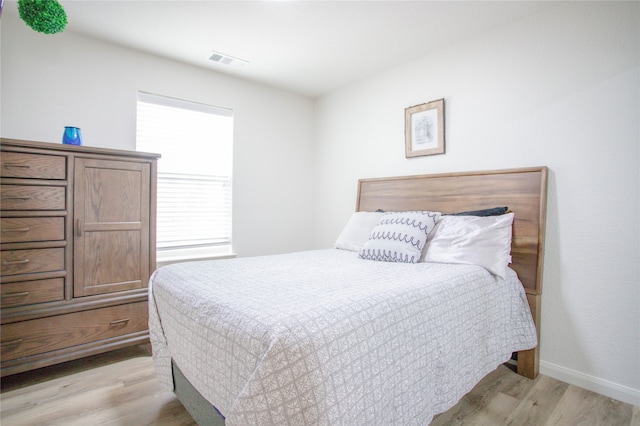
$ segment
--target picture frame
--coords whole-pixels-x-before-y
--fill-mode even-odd
[[[409,107],[405,109],[405,154],[406,158],[439,154],[445,154],[445,131],[444,108],[444,99],[441,99]]]

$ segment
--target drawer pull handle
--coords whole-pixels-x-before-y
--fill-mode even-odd
[[[23,342],[25,340],[21,338],[20,338],[18,339],[17,339],[0,343],[0,346],[3,347],[17,345]]]
[[[2,233],[21,232],[26,232],[30,231],[30,229],[29,227],[25,227],[23,228],[16,228],[2,229]]]
[[[6,163],[8,164],[4,164],[3,166],[8,169],[10,168],[14,168],[27,169],[31,167],[29,165],[19,164],[14,164]]]
[[[114,320],[110,321],[110,325],[115,325],[125,323],[127,323],[131,320],[128,318],[123,318],[125,319]]]
[[[1,296],[1,298],[9,298],[18,297],[27,296],[31,293],[28,291],[22,291],[24,292],[19,292],[3,293]]]
[[[30,200],[31,198],[31,196],[25,195],[23,196],[6,196],[1,199],[3,200]]]
[[[30,260],[28,259],[21,259],[23,260],[8,261],[4,260],[2,263],[4,264],[2,265],[11,265],[22,264],[26,264],[30,262]]]

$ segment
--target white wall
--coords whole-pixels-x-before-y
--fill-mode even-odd
[[[311,213],[313,102],[306,98],[271,88],[73,34],[67,31],[54,35],[44,35],[33,31],[13,14],[5,13],[1,21],[1,137],[61,143],[64,125],[82,127],[84,145],[135,150],[136,94],[138,90],[234,109],[234,190],[233,243],[236,254],[244,256],[309,249],[309,239],[299,238],[311,229]]]
[[[550,170],[542,309],[541,372],[640,405],[640,376],[639,165],[639,50],[640,28],[639,3],[613,2],[607,3],[573,2],[551,4],[546,11],[454,46],[447,47],[413,63],[399,66],[379,75],[324,96],[316,102],[315,199],[315,247],[329,246],[354,210],[357,178],[547,165]],[[446,154],[406,159],[404,153],[404,108],[440,98],[446,98]]]

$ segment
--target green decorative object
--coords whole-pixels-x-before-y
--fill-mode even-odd
[[[62,5],[55,0],[18,0],[18,9],[20,18],[30,27],[35,31],[47,34],[53,34],[63,31],[67,23],[67,17]]]

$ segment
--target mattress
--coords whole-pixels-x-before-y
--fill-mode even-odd
[[[167,390],[173,390],[171,363],[172,358],[192,385],[226,418],[226,425],[426,425],[434,415],[450,408],[483,377],[511,357],[512,352],[529,349],[537,344],[536,333],[524,291],[514,271],[509,269],[505,279],[498,278],[479,266],[428,263],[408,264],[361,260],[354,252],[330,249],[279,255],[174,264],[156,270],[150,281],[150,331],[154,362],[160,384]]]

